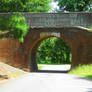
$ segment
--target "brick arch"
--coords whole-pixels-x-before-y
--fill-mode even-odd
[[[56,38],[60,38],[64,40],[64,38],[55,36],[44,36],[43,38],[39,38],[36,42],[31,49],[30,58],[31,71],[37,71],[38,70],[37,63],[37,59],[36,54],[37,56],[37,50],[41,43],[45,40],[49,38],[56,37]],[[70,40],[66,40],[65,42],[69,45],[70,49],[72,49],[71,46],[71,41]],[[68,42],[66,42],[66,41],[67,41]]]
[[[57,37],[61,38],[66,41],[69,45],[71,49],[72,55],[72,60],[71,67],[73,68],[79,65],[80,64],[85,64],[92,63],[92,52],[91,54],[92,50],[92,34],[89,29],[78,27],[61,27],[57,28],[51,27],[53,28],[30,28],[30,29],[24,40],[24,42],[25,43],[21,44],[20,48],[24,49],[22,51],[21,49],[22,56],[19,55],[19,53],[17,57],[14,58],[17,58],[17,62],[19,57],[20,58],[21,57],[21,59],[24,63],[26,65],[30,63],[31,72],[32,71],[37,71],[36,63],[33,61],[36,61],[36,50],[39,45],[42,41],[43,40],[50,37]],[[22,58],[23,56],[23,60]]]

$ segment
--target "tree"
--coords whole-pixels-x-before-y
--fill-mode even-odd
[[[21,15],[23,14],[20,13],[14,13],[16,14],[5,16],[6,17],[1,17],[0,20],[0,30],[1,32],[5,32],[5,33],[0,35],[2,37],[6,37],[15,38],[15,39],[19,38],[19,41],[22,42],[23,42],[23,39],[26,34],[27,34],[28,30],[28,25],[27,25],[25,17]]]
[[[50,9],[49,2],[50,4],[50,0],[0,0],[0,13],[7,12],[16,12],[18,13],[12,15],[12,14],[8,16],[5,17],[5,16],[0,17],[0,31],[5,33],[6,34],[1,34],[0,36],[1,38],[7,35],[9,36],[7,37],[18,38],[19,38],[20,42],[23,42],[23,39],[26,34],[27,34],[28,30],[28,25],[27,25],[25,17],[21,15],[23,14],[19,13],[18,12],[46,12]]]
[[[53,0],[58,2],[59,10],[60,11],[67,11],[72,12],[77,11],[78,13],[78,11],[82,12],[83,11],[87,11],[88,12],[92,10],[92,0]]]
[[[46,12],[50,9],[50,5],[48,4],[52,1],[50,0],[0,0],[0,12]]]
[[[70,49],[67,43],[63,40],[59,38],[53,37],[54,38],[49,38],[43,41],[40,46],[39,46],[37,55],[38,59],[38,63],[42,63],[45,64],[43,63],[48,64],[59,64],[66,63],[70,63],[70,57],[71,59],[70,55],[71,51],[70,53]]]

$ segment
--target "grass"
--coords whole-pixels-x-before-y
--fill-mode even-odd
[[[5,75],[8,75],[6,76],[13,77],[18,77],[22,75],[19,73],[9,73]]]
[[[69,74],[72,74],[77,75],[83,77],[92,78],[92,64],[87,64],[89,65],[81,65],[70,71]]]
[[[38,65],[38,70],[40,70],[44,67],[43,66]]]

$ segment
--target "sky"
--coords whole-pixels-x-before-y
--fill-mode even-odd
[[[53,2],[50,4],[52,8],[51,12],[52,12],[56,9],[59,9],[58,2],[51,1]]]

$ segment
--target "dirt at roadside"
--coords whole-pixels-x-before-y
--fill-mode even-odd
[[[0,61],[0,83],[1,83],[10,79],[15,78],[22,75],[28,73],[20,69],[16,68],[13,67]]]
[[[7,75],[8,73],[8,71],[3,68],[3,66],[0,66],[0,82],[4,80],[4,81],[9,79],[11,78]]]

